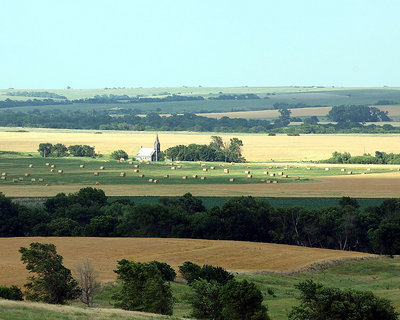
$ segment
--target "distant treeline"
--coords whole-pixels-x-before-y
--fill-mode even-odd
[[[103,191],[91,188],[85,188],[76,193],[68,195],[61,193],[45,202],[43,208],[29,208],[14,203],[0,193],[0,237],[39,236],[83,236],[106,237],[161,237],[215,239],[267,242],[332,249],[351,250],[384,254],[400,254],[400,199],[385,200],[380,206],[360,210],[356,200],[346,197],[341,199],[338,206],[314,210],[309,210],[300,207],[288,208],[274,208],[266,201],[250,197],[232,198],[220,207],[216,206],[207,210],[201,200],[188,193],[181,197],[161,198],[158,204],[136,204],[126,199],[109,202]]]
[[[94,147],[87,145],[72,145],[67,148],[64,144],[58,143],[54,145],[50,143],[40,143],[39,146],[38,151],[42,157],[65,157],[69,156],[82,157],[93,157],[96,155],[95,152]]]
[[[5,95],[12,96],[16,96],[33,97],[46,98],[63,99],[67,99],[67,97],[50,92],[44,91],[12,91],[14,92],[9,92]]]
[[[224,117],[220,119],[215,119],[204,117],[189,113],[181,115],[173,115],[169,117],[162,117],[156,113],[149,113],[144,117],[140,117],[134,113],[130,113],[122,114],[117,116],[108,114],[106,111],[90,111],[86,113],[77,111],[63,112],[58,110],[41,112],[37,110],[30,113],[16,112],[4,112],[0,113],[0,126],[11,127],[29,127],[52,128],[75,129],[114,130],[157,131],[184,131],[207,132],[221,132],[268,133],[280,133],[293,135],[302,134],[368,133],[400,133],[400,128],[387,124],[382,126],[374,125],[366,125],[356,122],[342,122],[335,124],[318,124],[318,122],[310,121],[313,117],[304,119],[304,124],[293,126],[287,126],[289,120],[283,121],[279,118],[273,122],[267,120],[245,119],[239,119]]]
[[[348,164],[400,164],[400,154],[389,153],[377,151],[375,153],[375,157],[370,154],[365,154],[361,156],[351,156],[350,152],[346,152],[340,153],[336,151],[332,153],[332,157],[326,160],[319,161],[325,163],[334,163],[341,164],[339,163]]]

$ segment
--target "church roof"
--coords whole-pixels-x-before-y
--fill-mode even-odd
[[[154,153],[155,152],[154,148],[141,148],[137,154],[136,156],[139,157],[151,157]]]

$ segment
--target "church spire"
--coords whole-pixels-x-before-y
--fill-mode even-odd
[[[160,152],[160,144],[158,136],[158,133],[156,133],[156,138],[154,144],[155,156],[155,160],[158,161],[158,157]]]

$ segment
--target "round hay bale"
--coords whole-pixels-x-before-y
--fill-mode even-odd
[[[174,167],[171,167],[171,170],[176,170],[176,167],[172,166]]]
[[[227,168],[225,168],[224,171],[225,174],[229,174],[229,169]]]
[[[330,170],[330,168],[326,168],[323,170],[328,171]]]
[[[133,165],[133,161],[129,161],[129,165]]]
[[[151,183],[153,183],[154,179],[149,179],[148,181]]]
[[[4,172],[0,175],[4,176],[7,176],[7,172]]]
[[[267,183],[269,184],[273,182],[270,180],[266,180],[266,184]]]
[[[121,162],[125,162],[125,158],[120,158],[119,160],[120,164]]]
[[[201,167],[205,167],[207,165],[205,164],[201,164]]]
[[[270,166],[267,168],[271,169],[274,167]]]
[[[46,187],[50,186],[50,184],[45,184]]]
[[[59,174],[63,174],[65,172],[61,169],[59,170],[58,171]]]
[[[36,182],[36,180],[37,179],[33,178],[31,180],[32,183]]]
[[[144,178],[146,176],[144,174],[140,174],[139,177],[140,178]]]
[[[206,180],[206,176],[202,176],[201,179],[202,180]]]
[[[341,172],[345,172],[346,170],[347,169],[343,168],[342,167]]]
[[[94,172],[94,176],[99,176],[99,172]]]
[[[300,181],[301,180],[299,176],[297,176],[296,179],[296,181]]]
[[[159,180],[155,179],[153,182],[153,183],[158,184],[159,182]]]
[[[24,178],[23,177],[19,177],[18,180],[20,181],[24,181]]]
[[[371,168],[367,168],[366,170],[369,171],[371,171]],[[399,170],[399,169],[398,168],[398,170]]]
[[[235,182],[235,178],[230,178],[229,181],[231,182]]]
[[[306,170],[311,170],[311,168],[309,167],[307,167]]]
[[[45,163],[46,166],[50,166],[50,163]]]
[[[265,182],[265,179],[261,178],[263,179],[260,179],[260,182]]]
[[[196,162],[201,165],[203,163],[200,161]]]
[[[150,165],[150,162],[147,162],[146,165]]]
[[[352,171],[348,171],[348,174],[351,175],[352,175]]]
[[[82,164],[81,163],[80,168],[85,168],[85,166],[86,165]]]
[[[179,165],[178,164],[177,169],[181,169],[182,167],[183,166]]]
[[[125,172],[121,172],[120,175],[120,177],[125,177],[126,175],[126,173]]]
[[[203,168],[203,171],[206,172],[209,170],[207,168]]]
[[[51,169],[50,172],[53,173],[56,171],[55,169]]]
[[[29,177],[31,175],[29,173],[25,173],[24,175],[25,177]]]
[[[288,178],[288,175],[283,175],[282,177],[284,178]]]
[[[250,171],[248,170],[244,172],[246,173],[244,174],[250,174]]]
[[[196,174],[192,176],[193,178],[197,179],[198,176]]]
[[[105,170],[105,167],[104,166],[100,166],[99,170],[100,169],[101,170]]]
[[[182,178],[183,180],[187,180],[188,178],[188,176],[182,176]]]
[[[29,164],[29,168],[33,168],[35,166],[33,164]]]
[[[97,185],[100,185],[100,183],[96,181],[95,184],[95,185],[99,186]]]
[[[17,183],[18,181],[18,179],[13,178],[12,181],[13,183]]]
[[[139,165],[137,164],[133,166],[135,167],[133,168],[139,168]]]
[[[264,174],[268,175],[270,173],[268,171],[264,171]]]
[[[176,161],[176,164],[180,164],[180,161]]]
[[[139,173],[139,169],[134,169],[134,171],[133,169],[134,173]]]
[[[165,177],[163,178],[169,178],[169,175],[167,174],[163,176]]]
[[[283,172],[278,172],[278,175],[283,175]]]
[[[56,168],[56,166],[57,165],[53,164],[52,163],[51,168]]]
[[[250,174],[249,175],[248,173],[247,178],[251,178],[250,179],[254,177]]]
[[[43,178],[39,178],[38,181],[39,182],[44,182],[44,179]]]
[[[279,181],[276,180],[272,181],[272,183],[277,184],[278,182]]]
[[[215,170],[215,168],[216,167],[212,166],[211,165],[210,170]]]
[[[7,177],[5,176],[1,176],[1,180],[7,180]]]
[[[270,173],[269,176],[274,177],[275,175],[275,173]]]

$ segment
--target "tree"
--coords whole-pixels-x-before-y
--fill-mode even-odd
[[[200,279],[194,281],[191,286],[192,290],[192,293],[189,297],[189,301],[192,306],[192,316],[197,319],[221,319],[221,311],[222,307],[220,301],[219,296],[221,285],[214,281],[210,282],[204,279]]]
[[[218,150],[224,150],[226,146],[225,144],[220,136],[211,136],[211,138],[210,147],[211,147]]]
[[[160,272],[154,263],[143,263],[131,261],[124,259],[118,262],[117,270],[114,270],[122,284],[120,291],[113,295],[113,299],[116,300],[115,306],[119,307],[126,310],[130,310],[148,312],[171,315],[173,310],[173,300],[171,286],[163,280]]]
[[[118,160],[123,159],[128,159],[128,154],[123,150],[116,150],[111,153],[111,157],[114,159]]]
[[[64,144],[58,143],[52,147],[51,155],[57,157],[63,157],[68,155],[67,151],[68,151],[67,147]]]
[[[224,319],[235,320],[269,320],[270,318],[268,315],[266,307],[262,305],[263,298],[261,292],[254,284],[244,280],[242,281],[230,280],[226,285],[222,287],[219,296],[222,307],[221,313]]]
[[[100,289],[100,283],[96,281],[97,276],[95,272],[92,264],[88,258],[82,263],[77,266],[76,272],[78,275],[78,282],[81,289],[80,301],[87,305],[89,307],[93,307],[93,300],[95,296],[99,293]]]
[[[372,292],[366,291],[359,291],[351,289],[340,290],[339,288],[325,288],[322,284],[316,283],[311,280],[307,280],[295,286],[302,292],[299,299],[301,301],[300,305],[293,307],[289,315],[289,320],[332,320],[341,319],[364,320],[373,320],[377,319],[384,320],[394,320],[398,319],[398,314],[389,300],[382,298],[375,297]]]
[[[53,145],[50,143],[40,143],[39,146],[38,151],[42,157],[47,157],[52,155],[51,152],[52,154]]]
[[[189,284],[200,277],[201,267],[198,265],[189,261],[187,261],[182,264],[184,265],[179,266],[179,270],[182,276]]]
[[[63,256],[57,254],[55,244],[44,244],[35,242],[30,244],[30,248],[21,247],[19,251],[22,254],[21,259],[29,272],[38,274],[37,275],[28,277],[29,282],[24,285],[26,289],[25,295],[28,300],[39,301],[55,304],[62,304],[67,300],[76,299],[80,294],[80,289],[77,282],[72,276],[70,270],[62,265]]]
[[[14,285],[10,287],[2,286],[0,286],[0,298],[5,299],[11,300],[22,301],[23,299],[23,294],[20,288]]]
[[[164,262],[154,261],[149,262],[155,264],[158,270],[160,271],[162,279],[165,281],[174,281],[176,277],[176,273],[172,267],[166,263]]]

